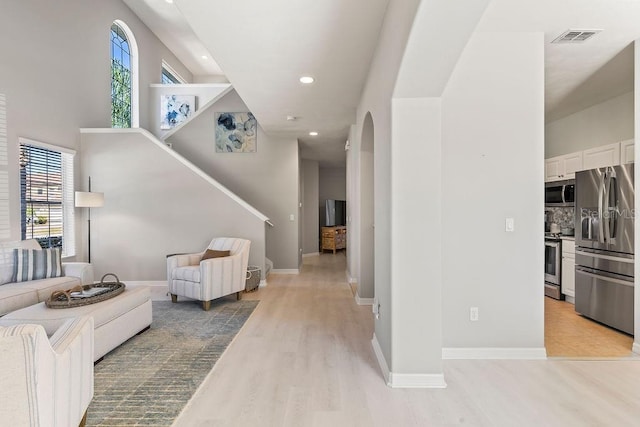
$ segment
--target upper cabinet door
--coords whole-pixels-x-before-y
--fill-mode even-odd
[[[583,161],[582,152],[579,152],[551,158],[545,160],[545,182],[570,179],[575,178],[575,172],[583,169]]]
[[[620,150],[621,164],[634,163],[634,139],[623,141],[620,144]]]
[[[601,167],[619,165],[620,163],[620,143],[615,143],[583,151],[583,160],[584,170],[592,169]]]
[[[575,179],[575,172],[583,169],[583,152],[576,152],[563,156],[564,164],[564,175],[563,179]]]
[[[550,181],[563,179],[560,177],[563,171],[563,167],[562,162],[560,157],[556,157],[545,160],[545,181]]]

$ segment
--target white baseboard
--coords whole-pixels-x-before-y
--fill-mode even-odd
[[[546,350],[543,346],[542,348],[442,348],[442,359],[465,359],[469,360],[478,359],[505,359],[528,360],[540,360],[547,359]]]
[[[399,374],[391,373],[388,385],[393,388],[446,388],[447,385],[444,379],[444,374]]]
[[[360,305],[373,305],[374,303],[374,298],[360,298],[356,291],[355,297],[354,297],[357,304]]]
[[[313,252],[315,253],[310,253],[302,254],[303,259],[304,258],[309,257],[319,256],[321,254],[318,252]]]
[[[273,269],[272,268],[271,273],[276,274],[299,274],[299,269]]]
[[[390,372],[385,358],[383,354],[382,350],[375,334],[375,332],[372,339],[372,346],[377,360],[382,372],[385,381],[388,385],[390,381]]]
[[[372,340],[372,346],[386,383],[389,387],[396,388],[446,388],[446,383],[443,374],[399,374],[390,372],[375,333]]]
[[[640,354],[640,342],[634,342],[632,348],[632,352],[638,354]]]
[[[575,297],[569,296],[570,295],[565,295],[565,301],[571,304],[574,304],[575,306]]]
[[[357,283],[357,279],[354,277],[352,277],[348,271],[345,271],[347,278],[349,284],[352,284]]]

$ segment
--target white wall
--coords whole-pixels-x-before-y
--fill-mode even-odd
[[[319,165],[317,161],[302,159],[302,169],[303,185],[302,189],[303,198],[302,202],[303,206],[303,229],[302,233],[303,237],[303,254],[311,254],[319,252],[319,213],[317,208],[319,188]]]
[[[449,236],[442,224],[442,158],[441,137],[442,107],[440,98],[394,98],[392,106],[393,141],[392,148],[392,225],[393,235],[391,240],[392,258],[392,328],[393,372],[399,373],[427,375],[427,383],[433,386],[443,386],[441,361],[442,353],[442,242]]]
[[[359,256],[356,256],[359,248],[359,230],[352,226],[354,224],[353,220],[357,215],[358,204],[355,199],[358,198],[356,187],[358,181],[357,176],[359,173],[355,166],[355,155],[353,151],[353,142],[357,133],[355,125],[351,125],[349,133],[349,140],[350,146],[346,154],[347,184],[347,225],[349,228],[347,235],[347,247],[346,251],[347,257],[347,271],[349,282],[357,282],[357,272],[359,268]]]
[[[320,167],[319,172],[319,200],[321,204],[327,199],[342,200],[346,200],[346,168],[328,168]]]
[[[635,278],[634,283],[634,338],[633,351],[640,354],[640,287],[637,285],[640,278],[640,262],[635,262],[634,267],[634,274]],[[635,66],[634,73],[634,119],[635,129],[640,129],[640,40],[634,41],[634,62]],[[640,225],[636,214],[635,221],[634,237],[636,242],[640,242]],[[640,149],[635,148],[635,165],[640,164]],[[635,197],[635,208],[636,212],[640,212],[640,198],[637,194]],[[639,172],[635,172],[635,189],[639,188],[640,179]],[[636,248],[639,246],[636,243]]]
[[[444,348],[502,347],[511,348],[544,348],[543,261],[543,215],[544,93],[544,50],[542,34],[522,33],[477,33],[472,36],[451,77],[443,97],[443,332]],[[505,220],[508,216],[515,219],[515,233],[505,233]],[[479,322],[469,322],[469,307],[479,307]]]
[[[166,254],[197,252],[204,250],[213,237],[241,237],[251,240],[250,265],[259,265],[264,274],[265,238],[265,223],[171,156],[161,143],[155,144],[139,132],[111,134],[82,134],[83,179],[91,175],[93,191],[105,192],[104,207],[92,209],[92,261],[95,266],[97,279],[107,272],[115,273],[122,281],[166,281]]]
[[[399,139],[412,132],[396,128],[410,125],[405,121],[392,119],[391,104],[399,102],[398,107],[408,99],[424,97],[425,104],[415,107],[425,114],[424,120],[429,126],[433,124],[432,98],[440,96],[464,46],[487,5],[488,0],[476,0],[466,3],[464,7],[446,0],[412,1],[390,0],[376,52],[357,113],[355,155],[352,163],[358,170],[364,166],[360,147],[365,118],[370,112],[374,126],[375,270],[375,296],[380,308],[380,316],[375,322],[374,343],[379,343],[379,362],[390,370],[388,381],[395,386],[442,386],[440,340],[438,335],[428,335],[426,343],[415,340],[415,336],[426,337],[419,331],[429,319],[436,321],[428,327],[437,332],[442,320],[434,310],[435,317],[410,303],[406,306],[392,302],[400,297],[403,301],[416,291],[429,308],[438,302],[423,300],[426,296],[438,298],[441,285],[437,280],[430,282],[427,290],[421,289],[425,282],[413,281],[409,286],[398,282],[403,276],[395,270],[417,267],[408,262],[398,264],[397,260],[414,260],[409,254],[413,250],[416,239],[404,232],[396,234],[395,228],[407,214],[392,197],[391,186],[408,190],[423,187],[420,182],[413,182],[410,176],[413,171],[420,176],[429,172],[419,169],[420,165],[404,170],[401,163],[392,163],[392,157],[401,153],[391,147],[414,147]],[[431,127],[418,133],[419,139],[412,144],[438,144],[433,139],[438,133]],[[420,146],[417,158],[412,158],[410,164],[421,160],[430,166],[432,161]],[[359,204],[355,208],[358,223],[365,216]],[[432,199],[433,194],[414,194],[422,201]],[[355,255],[362,259],[362,235]],[[448,24],[446,38],[441,38],[443,21]],[[423,126],[422,119],[409,115],[416,120],[411,125]],[[354,191],[361,191],[362,182],[358,182]],[[433,209],[440,209],[440,201],[436,200]],[[435,47],[431,44],[434,39],[440,44]]]
[[[46,0],[3,1],[0,17],[0,26],[5,41],[0,46],[0,93],[7,94],[8,114],[9,167],[11,195],[11,219],[12,239],[20,239],[19,188],[17,161],[19,136],[74,149],[79,149],[79,127],[110,127],[110,46],[109,33],[112,22],[116,19],[124,21],[132,30],[137,41],[140,54],[140,123],[143,127],[149,124],[149,94],[147,89],[150,83],[159,83],[163,59],[188,80],[192,75],[121,1],[100,1],[68,0],[61,2]],[[86,188],[86,184],[76,174],[77,188]],[[75,236],[81,236],[79,225]]]
[[[359,170],[361,166],[360,152],[361,136],[366,115],[370,113],[373,119],[375,146],[374,160],[375,178],[374,190],[375,206],[375,296],[381,307],[380,317],[375,320],[375,337],[387,365],[391,366],[393,362],[391,347],[391,325],[392,321],[391,304],[391,253],[390,249],[391,229],[390,207],[391,199],[390,192],[391,170],[390,160],[391,128],[391,98],[405,46],[418,5],[421,0],[390,0],[380,34],[379,41],[357,111],[356,136],[352,144],[352,150],[355,156],[354,165]],[[358,200],[352,228],[359,227],[362,214]],[[355,255],[359,256],[363,249],[358,241]],[[360,191],[360,181],[356,185],[356,193]]]
[[[249,110],[236,92],[232,91],[165,140],[172,143],[175,150],[225,186],[269,217],[274,226],[267,229],[267,257],[273,261],[275,269],[293,270],[299,268],[299,216],[298,199],[300,178],[299,173],[298,144],[296,139],[282,139],[269,136],[258,125],[257,146],[257,153],[216,153],[214,141],[215,112],[241,112]],[[290,214],[295,220],[290,220]]]
[[[633,138],[634,134],[634,92],[629,92],[563,118],[546,124],[545,131],[545,158],[576,152]]]

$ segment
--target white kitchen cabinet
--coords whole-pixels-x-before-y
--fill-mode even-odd
[[[623,141],[620,144],[620,150],[621,164],[634,163],[634,139]]]
[[[565,296],[568,302],[574,303],[575,293],[575,240],[563,239],[562,242],[562,254],[561,287],[561,291]]]
[[[545,160],[545,182],[570,179],[575,179],[575,172],[583,169],[583,152],[577,152],[561,156],[550,158]]]
[[[583,153],[583,166],[585,170],[608,166],[620,165],[620,143],[615,143],[586,150]]]

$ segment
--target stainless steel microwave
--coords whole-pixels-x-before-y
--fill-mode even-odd
[[[573,207],[575,204],[575,180],[566,180],[562,181],[549,182],[545,184],[545,206],[550,207]]]

